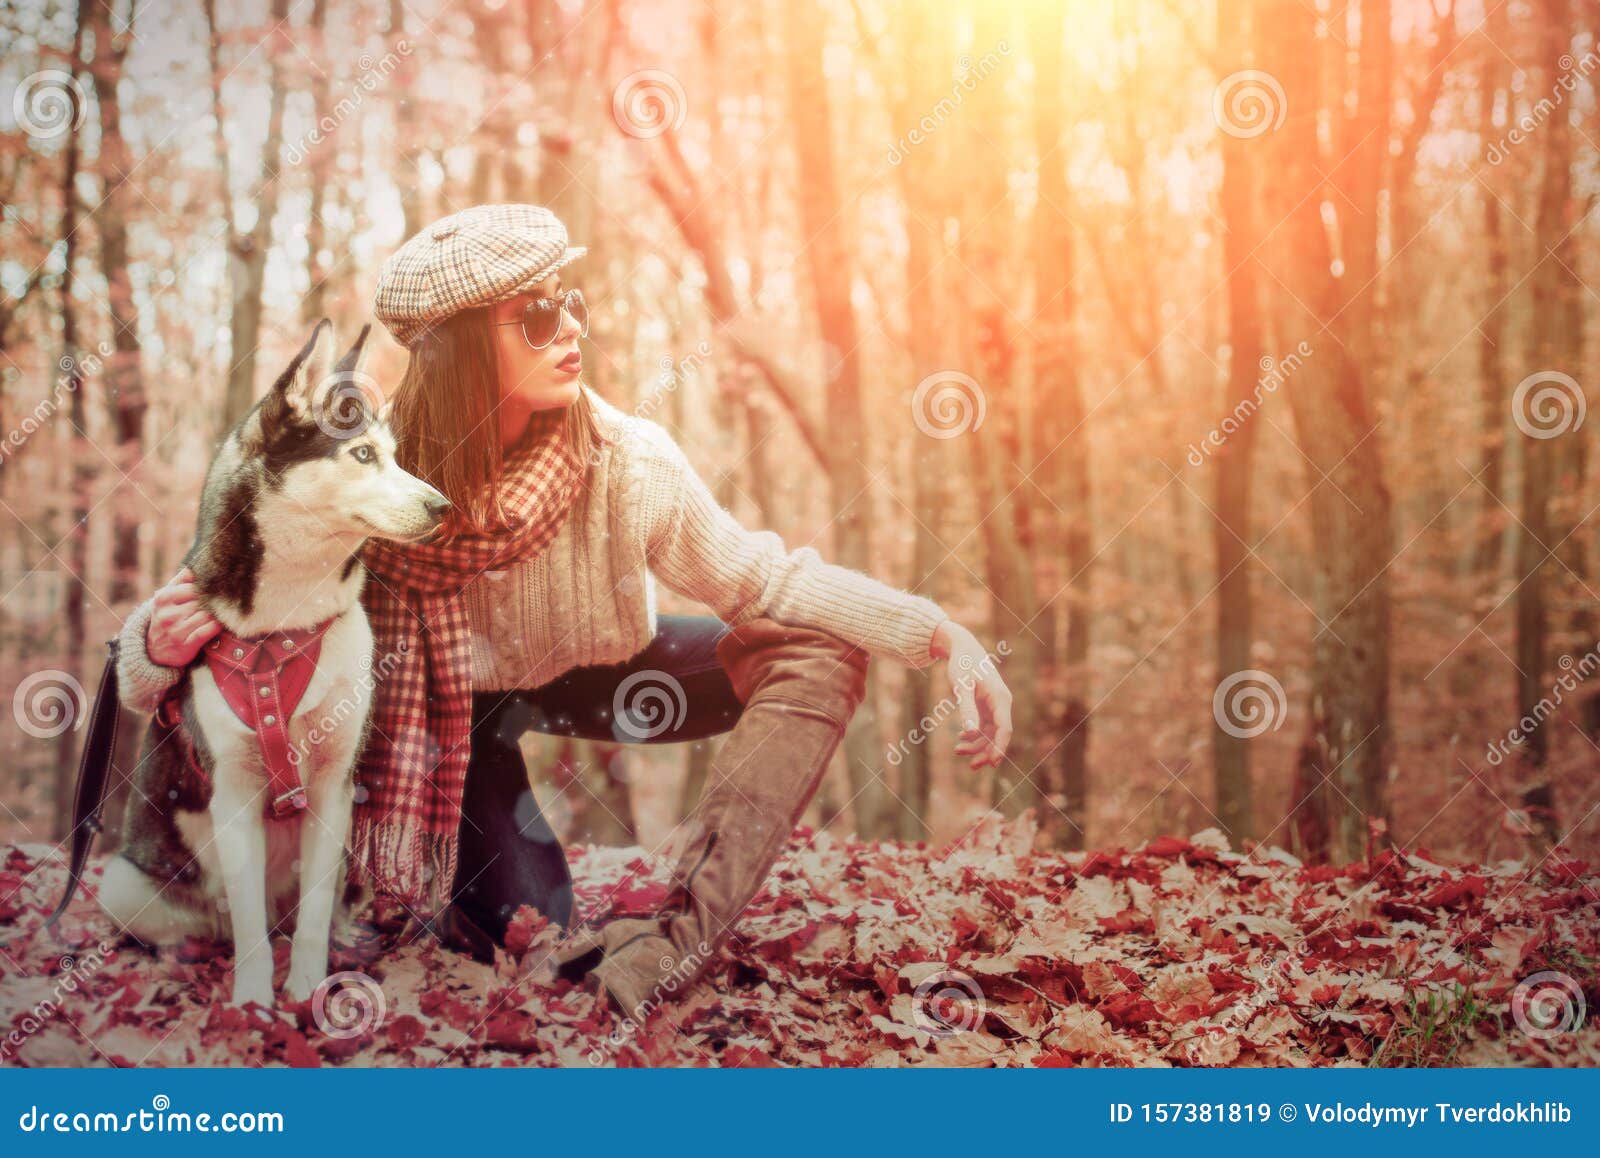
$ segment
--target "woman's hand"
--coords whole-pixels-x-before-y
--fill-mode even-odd
[[[970,765],[974,770],[989,766],[998,766],[1012,738],[1011,693],[999,675],[995,662],[971,632],[950,620],[946,620],[935,630],[930,649],[933,655],[943,661],[943,680],[948,683],[958,705],[963,729],[955,750],[958,755],[971,757]]]
[[[165,585],[154,592],[152,613],[146,629],[146,651],[152,663],[172,667],[185,667],[194,659],[201,647],[223,629],[223,624],[199,606],[194,574],[186,565]]]

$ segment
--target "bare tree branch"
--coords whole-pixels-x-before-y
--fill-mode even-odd
[[[827,461],[820,431],[799,400],[808,393],[798,374],[783,368],[771,343],[762,336],[760,325],[743,317],[720,237],[707,216],[706,201],[683,156],[675,133],[667,132],[658,139],[666,159],[657,158],[647,176],[648,183],[674,219],[686,244],[699,258],[707,274],[706,299],[719,333],[728,341],[735,354],[759,370],[818,463]]]
[[[1414,116],[1401,138],[1400,150],[1394,161],[1394,185],[1397,190],[1408,185],[1414,172],[1417,150],[1430,125],[1433,113],[1448,73],[1445,62],[1461,42],[1461,34],[1453,3],[1446,3],[1444,9],[1437,13],[1434,29],[1434,48],[1429,61],[1429,67],[1420,88],[1411,101]]]

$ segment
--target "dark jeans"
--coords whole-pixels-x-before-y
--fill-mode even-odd
[[[570,921],[574,899],[565,855],[533,797],[518,740],[528,731],[614,742],[672,743],[694,741],[730,730],[743,709],[715,652],[716,642],[730,629],[716,616],[658,616],[656,636],[636,657],[619,664],[578,667],[535,689],[474,693],[471,754],[465,784],[454,899],[456,906],[498,944],[518,906],[531,905],[565,928]],[[617,694],[632,676],[643,698]],[[615,707],[634,705],[619,721]],[[652,696],[649,689],[666,689],[665,696]]]

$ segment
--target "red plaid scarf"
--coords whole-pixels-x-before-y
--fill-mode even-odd
[[[370,882],[378,894],[396,899],[426,914],[437,912],[448,902],[455,871],[462,798],[470,750],[471,698],[470,633],[460,591],[482,572],[506,568],[535,555],[553,540],[583,478],[568,452],[564,409],[536,413],[527,432],[506,459],[497,489],[504,514],[493,533],[465,532],[422,546],[369,539],[361,554],[370,573],[362,598],[374,633],[375,697],[369,738],[357,768],[358,789],[351,843],[353,877]]]

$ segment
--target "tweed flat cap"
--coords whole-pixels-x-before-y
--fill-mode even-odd
[[[429,327],[462,310],[494,304],[522,293],[586,253],[587,248],[569,246],[566,228],[549,209],[527,204],[481,205],[447,216],[420,231],[401,246],[382,266],[374,302],[374,313],[400,344],[409,346]]]

